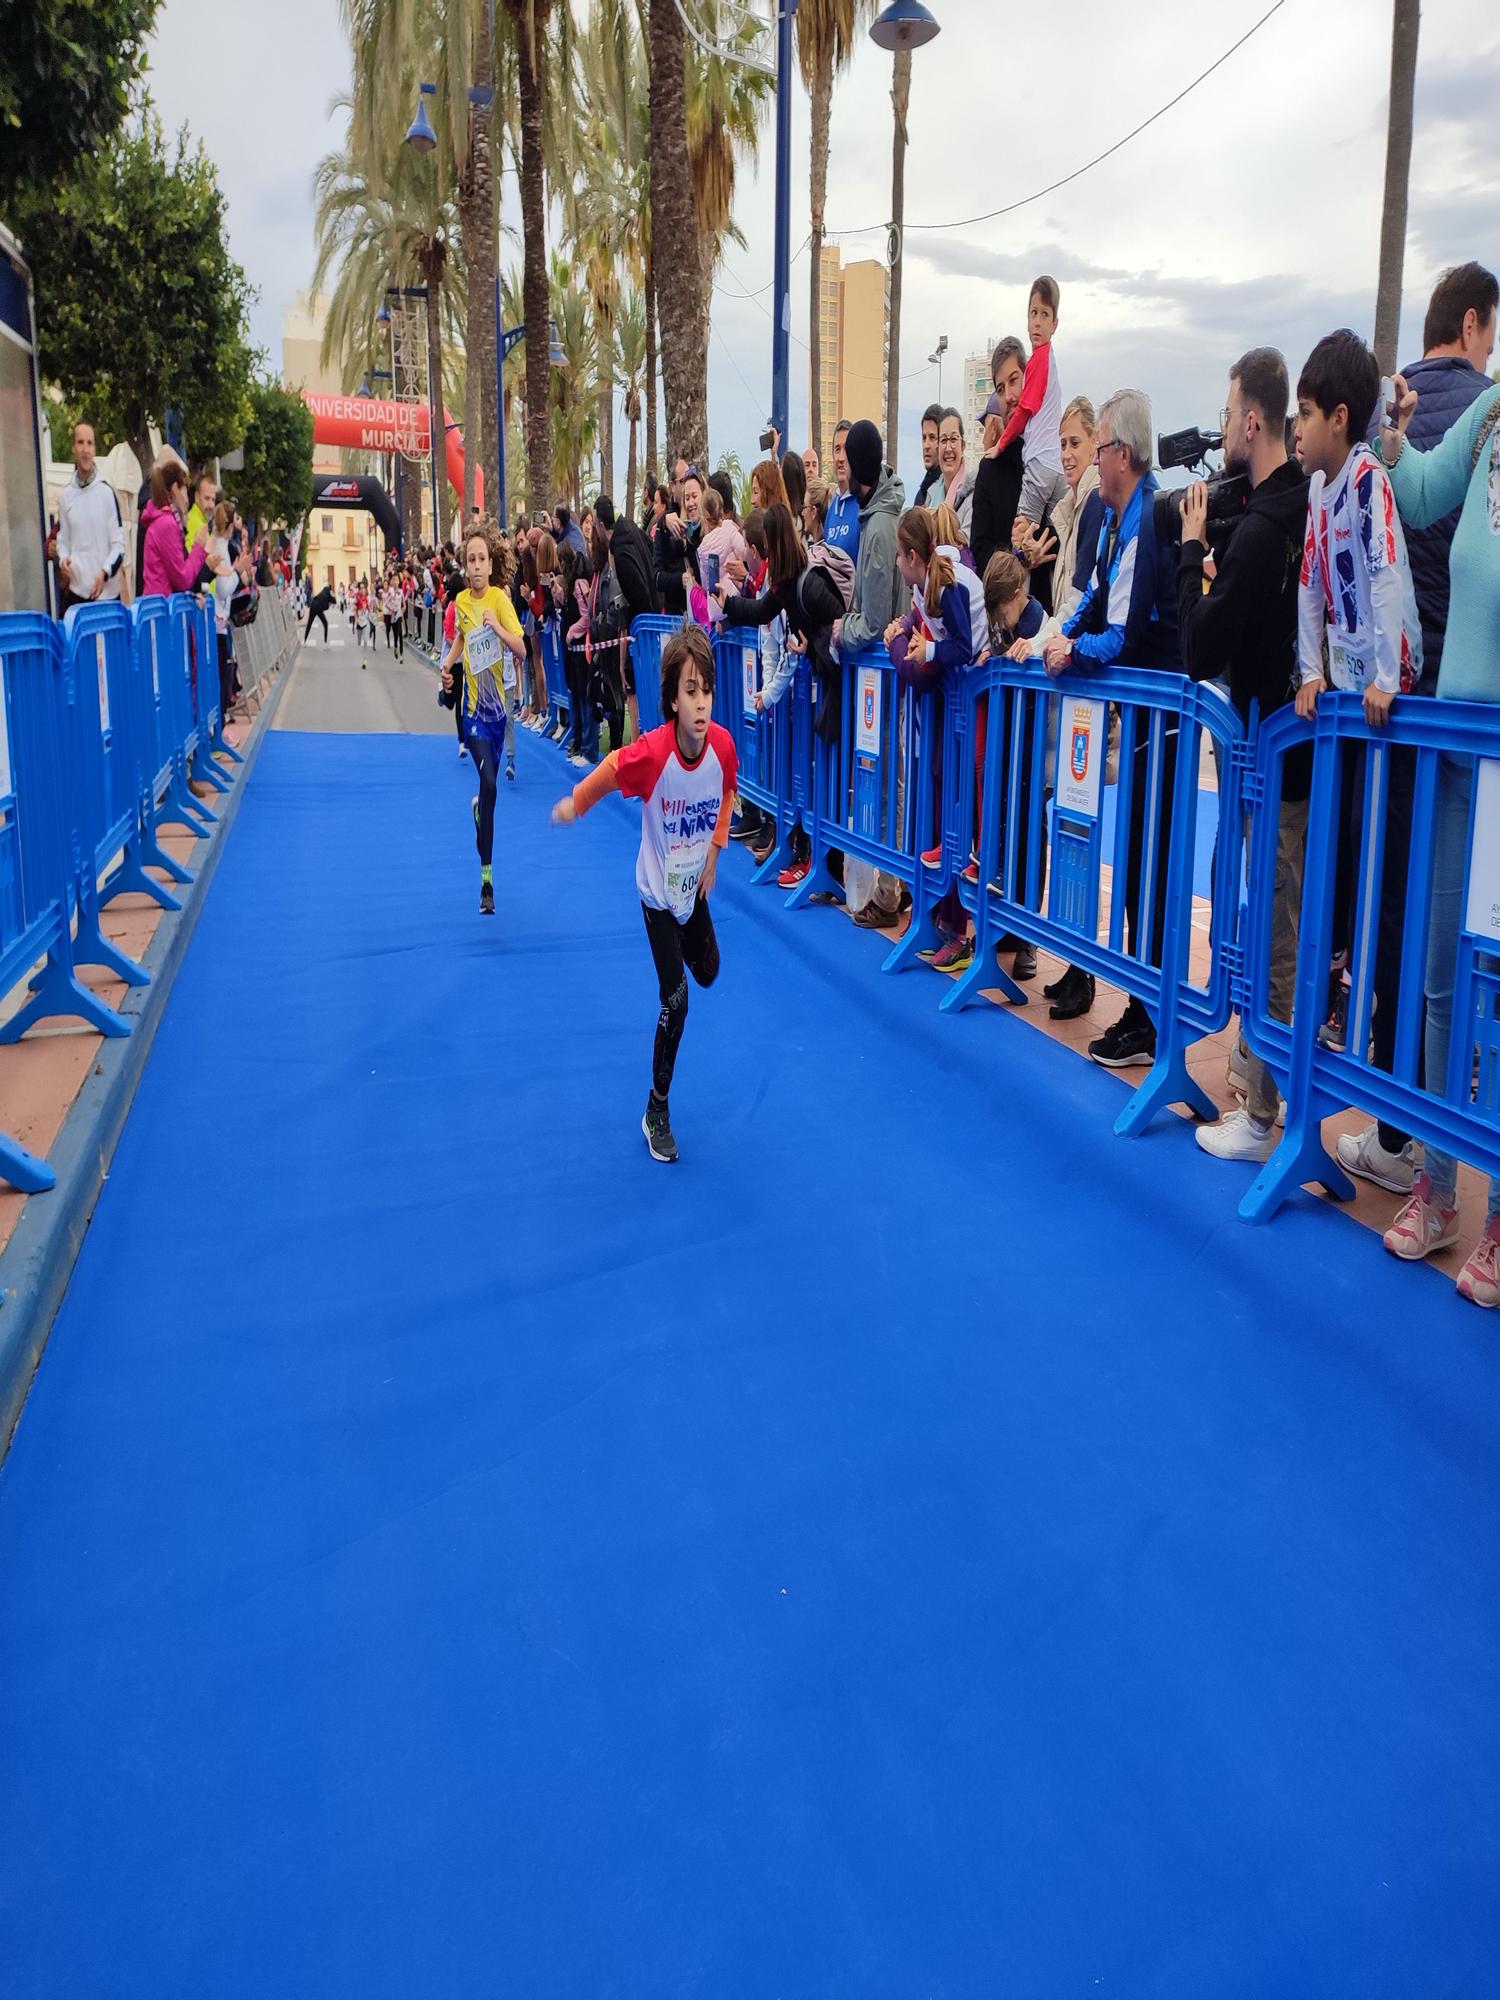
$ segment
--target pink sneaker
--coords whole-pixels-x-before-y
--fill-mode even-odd
[[[1460,1296],[1481,1307],[1500,1308],[1500,1217],[1490,1217],[1484,1231],[1458,1276],[1457,1287]]]
[[[1458,1228],[1457,1208],[1440,1208],[1432,1198],[1432,1185],[1428,1175],[1424,1171],[1416,1176],[1411,1197],[1383,1236],[1384,1248],[1405,1260],[1419,1260],[1451,1246],[1457,1240]]]

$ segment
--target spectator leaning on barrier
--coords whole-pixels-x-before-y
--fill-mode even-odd
[[[881,434],[872,422],[862,419],[853,424],[842,441],[851,495],[859,504],[858,550],[851,608],[835,629],[835,639],[844,658],[863,647],[881,642],[887,626],[904,610],[908,594],[898,568],[897,525],[904,507],[904,484],[884,462]],[[873,905],[891,922],[900,911],[901,884],[852,856],[843,863],[847,906],[857,921]],[[830,677],[830,712],[824,719],[825,734],[837,730],[840,714],[840,677]],[[825,541],[834,539],[825,527]]]
[[[1449,613],[1436,695],[1438,699],[1500,703],[1500,423],[1500,388],[1473,403],[1432,451],[1420,452],[1407,442],[1419,399],[1398,377],[1398,425],[1381,436],[1381,449],[1397,504],[1414,528],[1426,527],[1461,509],[1451,548]],[[1457,952],[1470,847],[1470,821],[1476,778],[1473,758],[1444,755],[1439,770],[1426,972],[1425,1072],[1431,1087],[1440,1087],[1448,1072]],[[1384,1238],[1387,1249],[1408,1260],[1424,1257],[1458,1240],[1457,1163],[1453,1156],[1427,1144],[1410,1199]],[[1460,1295],[1489,1308],[1500,1306],[1500,1177],[1490,1178],[1485,1231],[1457,1278]]]
[[[1095,453],[1105,511],[1090,587],[1059,633],[1045,641],[1043,660],[1049,672],[1118,666],[1181,671],[1177,626],[1177,551],[1157,532],[1150,401],[1142,392],[1126,389],[1111,395],[1100,411]],[[1142,725],[1136,736],[1125,891],[1130,950],[1159,965],[1164,925],[1170,826],[1178,739],[1176,719],[1167,716],[1161,735],[1162,785],[1153,845],[1156,858],[1150,938],[1139,940],[1142,862],[1149,797],[1149,730]],[[1147,1066],[1155,1060],[1157,1030],[1142,1002],[1132,994],[1120,1018],[1088,1047],[1091,1058],[1107,1067]]]
[[[825,519],[825,538],[831,546],[841,548],[853,562],[858,563],[860,532],[860,501],[850,489],[850,473],[846,441],[852,426],[848,419],[840,419],[833,432],[833,450],[836,493],[829,505]]]
[[[944,407],[933,402],[924,410],[921,421],[921,444],[924,472],[912,504],[921,507],[935,504],[935,500],[941,497],[942,475],[938,457],[938,435]]]
[[[1407,436],[1410,444],[1423,452],[1438,444],[1453,422],[1493,385],[1484,371],[1495,347],[1498,288],[1494,274],[1471,262],[1444,273],[1432,295],[1424,324],[1423,358],[1404,370],[1404,380],[1420,399]],[[1411,693],[1431,693],[1440,671],[1449,600],[1449,553],[1458,518],[1458,509],[1428,528],[1409,530],[1406,542],[1422,642],[1423,670]],[[1406,1133],[1380,1120],[1358,1133],[1339,1136],[1336,1153],[1345,1170],[1394,1192],[1409,1193],[1413,1182],[1415,1153]],[[1397,749],[1390,760],[1392,775],[1407,803],[1400,825],[1408,827],[1416,761],[1410,749]],[[1404,917],[1404,895],[1382,903],[1382,919],[1388,926]],[[1393,1043],[1393,1022],[1378,1024],[1376,1056]],[[1397,867],[1404,887],[1407,845],[1386,859],[1387,871]],[[1399,934],[1387,948],[1387,968],[1399,967]]]
[[[1024,351],[1019,340],[1010,335],[998,343],[991,358],[996,410],[985,418],[983,451],[976,471],[968,534],[978,572],[983,576],[994,553],[1012,547],[1014,521],[1018,515],[1025,468],[1023,439],[1018,436],[1002,451],[998,446],[1003,424],[1018,406],[1024,381]]]
[[[1182,501],[1178,593],[1179,633],[1184,667],[1194,680],[1226,679],[1232,704],[1247,725],[1255,703],[1263,720],[1293,698],[1297,672],[1298,584],[1307,514],[1307,479],[1288,457],[1284,435],[1290,385],[1283,356],[1270,348],[1247,351],[1231,369],[1227,404],[1222,414],[1225,472],[1245,474],[1252,489],[1247,507],[1222,552],[1212,579],[1206,582],[1208,487],[1201,481],[1190,486]],[[1272,919],[1268,1008],[1275,1020],[1290,1021],[1295,984],[1303,863],[1306,842],[1310,757],[1296,752],[1285,761]],[[1246,1106],[1196,1130],[1198,1145],[1219,1158],[1264,1162],[1274,1150],[1279,1094],[1270,1070],[1241,1043],[1236,1051],[1246,1087]]]
[[[179,460],[173,460],[154,469],[151,479],[151,497],[142,515],[143,580],[142,595],[168,595],[192,590],[203,564],[205,539],[201,536],[187,549],[183,548],[182,525],[188,510],[187,475]]]
[[[57,550],[59,580],[62,587],[61,611],[65,613],[73,603],[120,599],[124,558],[124,534],[117,495],[97,466],[94,427],[87,420],[81,420],[73,426],[74,474],[59,498]]]

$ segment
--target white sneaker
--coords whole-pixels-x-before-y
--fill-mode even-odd
[[[1336,1148],[1338,1161],[1348,1173],[1367,1180],[1386,1190],[1407,1195],[1411,1193],[1417,1169],[1414,1145],[1408,1140],[1397,1153],[1390,1152],[1379,1142],[1378,1123],[1373,1123],[1360,1133],[1340,1135]]]
[[[588,758],[580,753],[574,753],[569,756],[568,762],[576,768],[585,769],[590,768],[590,763]]]
[[[1263,1133],[1259,1131],[1245,1109],[1237,1108],[1225,1113],[1216,1123],[1198,1126],[1195,1135],[1198,1145],[1213,1156],[1232,1161],[1265,1163],[1275,1151],[1278,1143],[1274,1128]]]
[[[466,746],[460,742],[458,749],[458,755],[461,760],[465,759],[468,755]]]

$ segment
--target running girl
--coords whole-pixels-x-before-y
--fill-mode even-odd
[[[659,985],[660,1009],[653,1050],[652,1085],[641,1126],[653,1159],[673,1163],[679,1157],[669,1118],[669,1094],[688,1009],[687,971],[705,989],[716,979],[721,961],[707,899],[714,885],[719,850],[726,845],[736,782],[736,754],[729,733],[711,721],[715,667],[709,638],[701,628],[691,627],[668,638],[661,651],[661,713],[669,719],[623,749],[616,749],[553,808],[554,824],[570,824],[613,790],[644,801],[636,879]]]
[[[484,529],[476,526],[465,539],[465,560],[468,588],[456,599],[454,639],[443,661],[442,676],[445,690],[453,687],[453,668],[461,652],[464,662],[466,743],[479,779],[480,791],[474,805],[477,844],[481,865],[480,914],[494,914],[492,867],[494,816],[500,756],[505,742],[506,710],[502,684],[504,652],[525,659],[525,644],[509,593],[492,583],[492,549]],[[494,556],[497,567],[506,552]]]

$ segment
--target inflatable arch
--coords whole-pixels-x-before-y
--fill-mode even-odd
[[[399,555],[404,552],[400,517],[386,489],[378,479],[366,475],[324,474],[314,476],[311,508],[357,508],[369,512],[380,527],[387,546]]]
[[[430,424],[427,406],[419,404],[398,405],[393,399],[338,396],[303,389],[302,398],[313,414],[317,443],[392,454],[398,449],[398,418],[400,429],[400,448],[412,450],[426,459],[429,453]],[[445,461],[448,481],[461,502],[464,487],[465,455],[463,435],[445,409]],[[482,471],[476,467],[476,505],[483,508]]]

